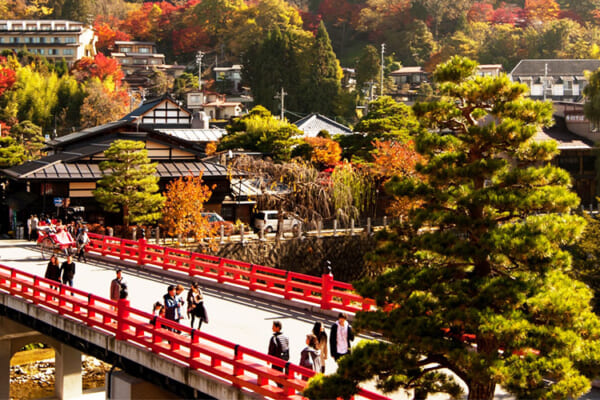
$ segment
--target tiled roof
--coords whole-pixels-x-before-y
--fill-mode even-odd
[[[53,163],[41,163],[38,161],[27,163],[20,166],[2,170],[6,174],[15,178],[31,180],[66,180],[70,181],[77,180],[95,180],[100,179],[103,175],[97,163],[89,163],[85,162],[73,163],[63,162],[59,160]],[[228,172],[226,167],[220,164],[197,161],[177,161],[173,162],[159,162],[157,166],[157,173],[159,177],[168,179],[181,177],[191,174],[197,176],[199,172],[203,172],[203,177],[223,178],[227,176]]]
[[[353,134],[352,130],[344,125],[341,124],[322,115],[315,113],[313,113],[295,122],[295,124],[300,130],[304,132],[305,136],[311,137],[315,137],[320,131],[325,130],[329,132],[329,134],[333,136],[338,134],[347,135]]]
[[[510,73],[511,76],[545,76],[547,67],[547,74],[550,76],[583,76],[583,71],[594,71],[600,68],[600,59],[526,59],[520,61]]]
[[[555,116],[555,123],[552,127],[539,129],[533,139],[540,142],[551,140],[555,140],[558,144],[558,150],[585,150],[594,148],[594,143],[569,131],[566,126],[564,118]]]

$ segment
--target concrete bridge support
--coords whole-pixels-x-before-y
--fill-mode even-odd
[[[80,397],[82,394],[82,387],[81,366],[82,356],[81,352],[76,350],[53,339],[5,317],[0,317],[0,399],[9,398],[10,388],[10,361],[14,354],[27,344],[34,343],[44,343],[54,348],[55,352],[55,394],[60,399],[71,399]]]

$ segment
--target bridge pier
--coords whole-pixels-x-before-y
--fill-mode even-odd
[[[0,317],[0,399],[8,399],[10,391],[10,362],[15,353],[29,343],[43,343],[55,348],[55,395],[62,400],[77,398],[82,395],[82,378],[81,373],[82,353],[52,338],[39,333],[6,317]]]

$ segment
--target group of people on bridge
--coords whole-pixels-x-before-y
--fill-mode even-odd
[[[328,357],[328,338],[322,323],[318,321],[314,325],[312,331],[306,335],[306,347],[302,350],[300,355],[299,364],[318,373],[325,373],[325,362]],[[347,321],[347,315],[344,313],[338,313],[338,319],[331,327],[329,341],[329,350],[334,359],[337,361],[342,357],[351,352],[351,343],[354,339],[354,332],[351,326]],[[273,334],[269,341],[268,354],[286,361],[290,360],[289,349],[289,338],[282,331],[282,325],[281,321],[274,321],[272,327]],[[283,368],[273,364],[272,368],[283,372]]]

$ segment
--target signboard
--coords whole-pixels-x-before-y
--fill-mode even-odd
[[[54,206],[57,207],[61,207],[63,204],[63,198],[59,197],[54,197]]]

